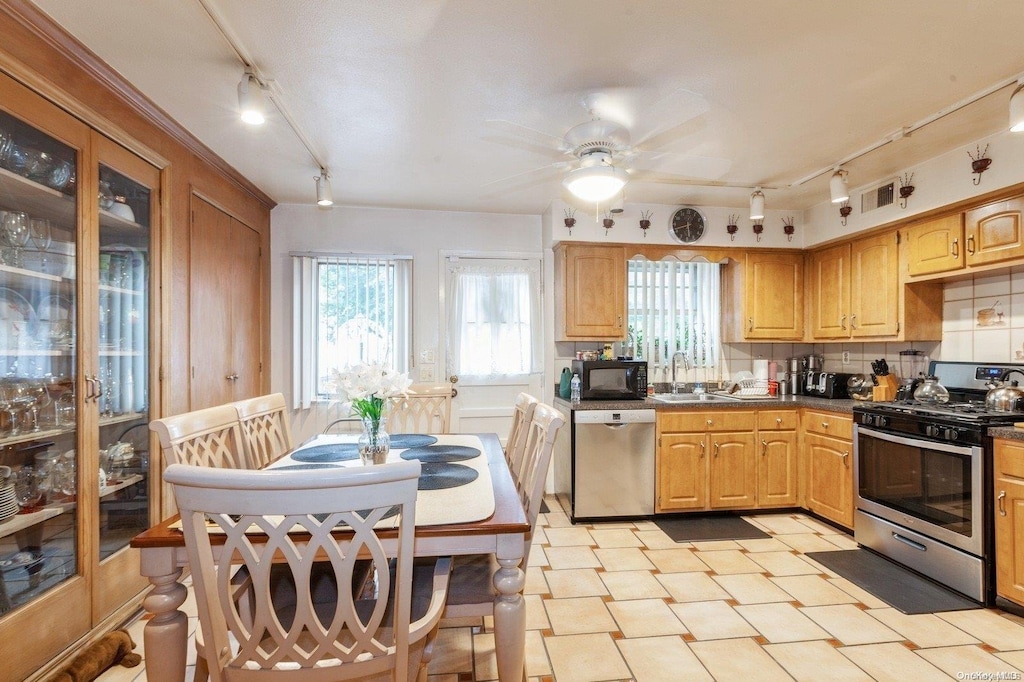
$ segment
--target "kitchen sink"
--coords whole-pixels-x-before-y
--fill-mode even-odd
[[[722,395],[706,393],[681,393],[675,394],[667,393],[665,394],[655,394],[652,399],[660,402],[671,403],[719,402],[730,402],[737,401],[740,399]]]

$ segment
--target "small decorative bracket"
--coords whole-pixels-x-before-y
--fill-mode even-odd
[[[847,220],[848,216],[852,213],[852,207],[850,206],[848,201],[844,201],[841,205],[839,212],[841,216],[841,223],[844,228],[847,224]]]
[[[645,239],[647,235],[647,231],[651,225],[651,219],[653,212],[649,210],[641,212],[641,217],[639,221],[639,226],[643,231],[644,237]]]
[[[791,215],[787,217],[782,219],[784,224],[784,232],[787,238],[787,241],[792,241],[793,236],[795,232],[794,219]]]
[[[913,193],[915,189],[914,185],[912,184],[914,173],[904,173],[903,177],[899,178],[900,186],[899,190],[900,200],[900,207],[904,210],[907,206],[907,200]]]
[[[731,241],[734,241],[736,233],[738,232],[738,221],[740,216],[737,214],[730,214],[728,221],[727,228],[727,232],[729,235]]]
[[[564,222],[565,226],[569,229],[569,233],[571,236],[571,229],[576,223],[575,215],[576,209],[572,208],[565,208],[564,211]]]
[[[989,146],[987,144],[985,150],[981,150],[980,146],[976,147],[976,154],[972,154],[969,150],[968,153],[972,160],[972,172],[977,175],[972,182],[976,186],[980,184],[981,174],[991,166],[992,160],[986,156]]]

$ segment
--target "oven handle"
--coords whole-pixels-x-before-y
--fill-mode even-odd
[[[896,540],[909,546],[915,549],[922,551],[927,551],[927,547],[922,544],[905,537],[895,532],[892,532],[892,537]]]
[[[980,453],[982,448],[975,446],[963,445],[959,446],[950,444],[930,441],[918,438],[910,438],[878,431],[855,424],[856,433],[862,435],[912,447],[919,447],[925,444],[929,449],[964,455],[973,456]]]

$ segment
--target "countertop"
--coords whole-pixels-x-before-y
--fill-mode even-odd
[[[1019,429],[1012,426],[1001,426],[997,427],[992,427],[988,429],[988,433],[991,437],[1019,441],[1024,441],[1024,429]],[[1022,421],[1024,421],[1024,415],[1022,415]]]
[[[567,400],[558,397],[554,397],[554,403],[557,408],[566,412],[590,410],[617,410],[652,409],[665,411],[702,410],[769,409],[775,407],[787,407],[791,408],[808,407],[839,413],[852,414],[853,407],[861,401],[849,399],[829,399],[799,395],[789,395],[781,397],[756,400],[729,400],[697,401],[682,403],[669,403],[655,400],[649,397],[643,400],[623,400],[619,401],[601,400],[588,400],[574,406]]]

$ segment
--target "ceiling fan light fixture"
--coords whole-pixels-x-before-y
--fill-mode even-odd
[[[262,87],[259,82],[251,72],[246,71],[238,85],[238,98],[240,117],[243,122],[253,125],[259,125],[264,123],[265,119]]]
[[[848,172],[838,169],[836,169],[829,181],[831,199],[831,203],[838,204],[849,200],[849,192],[846,183],[845,177]]]
[[[325,207],[334,205],[329,177],[325,169],[321,169],[321,175],[315,178],[316,184],[316,194],[318,206]]]
[[[1010,112],[1009,129],[1012,132],[1024,132],[1024,79],[1018,81],[1018,84],[1010,98],[1009,107]]]
[[[759,186],[751,195],[750,200],[750,219],[754,221],[762,220],[764,218],[765,208],[765,197]]]
[[[628,174],[623,170],[611,165],[602,164],[579,168],[568,173],[563,180],[563,186],[576,197],[584,201],[597,203],[607,200],[619,193],[628,181]]]

